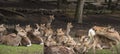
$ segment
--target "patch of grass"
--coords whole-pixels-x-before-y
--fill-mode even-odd
[[[112,52],[110,49],[97,50],[96,49],[96,54],[113,54],[113,50],[114,52],[114,54],[117,54],[116,48],[114,47]],[[117,46],[118,50],[118,54],[120,54],[120,46],[119,45]],[[86,54],[93,54],[93,50],[92,49]]]
[[[111,54],[113,53],[109,50],[107,49],[103,49],[105,50],[98,50],[97,49],[96,54]],[[87,53],[89,54],[93,54],[93,51],[91,50]]]
[[[33,45],[29,47],[21,46],[15,47],[17,46],[12,46],[0,45],[0,54],[45,54],[43,52],[44,48],[43,50],[43,45],[39,45],[33,44]]]

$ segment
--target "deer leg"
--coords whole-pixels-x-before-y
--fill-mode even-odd
[[[112,42],[110,42],[111,48],[110,49],[112,52],[112,54],[115,54]]]
[[[40,38],[41,42],[40,45],[43,45],[44,43],[42,38]]]
[[[32,45],[32,44],[29,38],[28,37],[24,37],[25,41],[29,44],[25,45],[28,47]]]
[[[93,54],[96,54],[95,47],[93,47]]]
[[[119,54],[118,48],[116,44],[115,47],[117,54]]]
[[[94,41],[93,46],[93,54],[96,54],[96,47],[97,43],[98,42]]]

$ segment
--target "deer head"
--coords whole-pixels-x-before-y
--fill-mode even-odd
[[[27,33],[24,29],[20,29],[20,31],[19,29],[17,35],[21,36],[22,37],[27,37]]]
[[[2,25],[1,23],[0,28],[0,32],[2,32],[6,31],[6,28],[3,23]]]
[[[37,24],[35,24],[38,29],[41,27]]]
[[[17,24],[15,27],[16,32],[17,31],[19,31],[23,28],[19,26],[21,25],[20,24]]]
[[[57,30],[57,36],[65,35],[64,34],[64,33],[62,29],[62,28],[58,29]]]
[[[27,32],[23,29],[20,29],[17,34],[17,36],[19,36],[27,43],[26,46],[31,46],[32,45],[30,40],[27,36]]]
[[[54,15],[50,15],[49,17],[51,21],[50,22],[52,22],[52,20],[56,19],[55,18]]]
[[[51,29],[45,29],[44,33],[45,31],[44,35],[48,37],[49,38],[51,38],[53,34],[53,30]]]
[[[25,31],[28,32],[32,31],[32,29],[30,25],[28,25],[25,27]]]
[[[45,30],[46,29],[45,24],[40,24],[40,28],[41,30]]]
[[[71,22],[67,23],[67,28],[72,28],[73,26]]]
[[[70,29],[73,27],[72,23],[67,23],[66,35],[69,36],[70,36],[69,33],[70,33]]]
[[[51,29],[51,23],[47,23],[46,26],[46,28]]]
[[[35,36],[40,36],[41,34],[39,30],[38,29],[34,29],[33,34]]]

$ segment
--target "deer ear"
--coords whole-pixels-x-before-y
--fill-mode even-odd
[[[55,18],[54,15],[50,15],[49,17],[53,19]]]
[[[38,25],[36,22],[35,25]]]
[[[62,31],[62,28],[58,29],[61,31]]]
[[[4,24],[1,24],[0,26],[3,27],[4,27]]]
[[[18,26],[20,26],[20,24],[15,25]]]
[[[93,26],[93,30],[94,29],[98,26]]]
[[[45,24],[42,24],[42,26],[45,26]]]
[[[30,27],[30,23],[28,26]]]

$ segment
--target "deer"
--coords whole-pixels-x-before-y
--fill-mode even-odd
[[[40,27],[40,31],[42,36],[44,36],[44,31],[46,28],[45,24],[40,24],[40,26],[38,25],[35,26]]]
[[[42,24],[45,23],[53,23],[51,22],[55,19],[54,15],[49,15],[47,16],[42,16],[40,21]]]
[[[31,32],[32,31],[32,27],[30,25],[26,25],[25,30],[27,32]]]
[[[61,27],[60,29],[57,29],[56,34],[56,38],[55,39],[59,46],[60,45],[65,45],[67,43],[68,39],[68,38],[63,31]]]
[[[52,38],[51,37],[49,38],[44,42],[46,47],[53,46],[57,45],[56,41]]]
[[[1,24],[0,27],[0,36],[3,36],[6,32],[7,30],[5,26],[3,25],[5,24]]]
[[[71,49],[67,48],[69,47],[63,46],[48,46],[50,47],[45,47],[45,49],[44,54],[75,54],[75,52]]]
[[[44,31],[44,36],[48,37],[47,38],[47,39],[52,37],[53,35],[53,28],[52,30],[51,26],[49,22],[46,26],[46,29]]]
[[[48,46],[46,47],[56,45],[56,41],[52,38],[54,33],[53,32],[53,28],[52,30],[51,25],[52,24],[48,23],[45,28],[44,30],[44,34],[43,37],[44,35],[44,40],[45,46]]]
[[[110,46],[111,50],[113,46],[115,46],[117,50],[117,46],[115,45],[118,45],[120,40],[120,36],[118,32],[115,30],[114,29],[114,28],[109,27],[111,26],[105,27],[98,26],[94,26],[90,29],[95,32],[93,34],[89,29],[89,32],[91,32],[91,35],[90,35],[92,38],[94,42],[93,45],[94,50],[94,54],[95,54],[95,47],[98,45],[95,43],[99,43],[99,44],[100,46],[100,47],[104,48],[104,47],[100,45],[104,45],[102,44]],[[118,49],[117,52],[118,54]],[[98,42],[102,42],[100,43]],[[104,40],[104,41],[103,42],[103,40]]]
[[[49,15],[49,19],[47,23],[47,24],[51,25],[51,24],[55,18],[54,15]]]
[[[31,39],[33,39],[33,43],[39,43],[41,45],[45,44],[44,43],[43,38],[42,40],[41,34],[38,28],[36,29],[34,29],[33,34],[35,37]]]
[[[1,36],[0,43],[1,44],[3,44],[11,46],[19,46],[21,42],[22,38],[21,37],[16,35],[15,33],[11,33],[11,34]]]
[[[71,37],[69,33],[70,33],[72,27],[73,27],[72,23],[68,22],[70,23],[67,23],[66,34],[66,35],[68,39],[67,43],[65,45],[69,46],[70,47],[75,48],[73,47],[77,44],[76,43],[72,37]]]
[[[21,28],[19,29],[19,27],[18,28],[19,30],[17,30],[18,33],[17,33],[17,36],[20,36],[23,39],[21,40],[21,45],[27,46],[28,47],[32,45],[31,40],[27,37],[27,32],[24,29]],[[17,28],[17,27],[16,27]]]
[[[20,27],[20,24],[16,24],[18,25],[15,25],[15,30],[18,31],[24,28]]]
[[[41,45],[43,44],[43,39],[42,40],[41,34],[39,30],[40,29],[40,27],[38,27],[38,24],[36,24],[36,26],[37,28],[32,29],[29,25],[28,28],[25,29],[29,29],[27,30],[27,35],[30,40],[31,40],[31,43],[33,43],[33,44],[40,44]],[[29,31],[28,31],[29,30]]]

